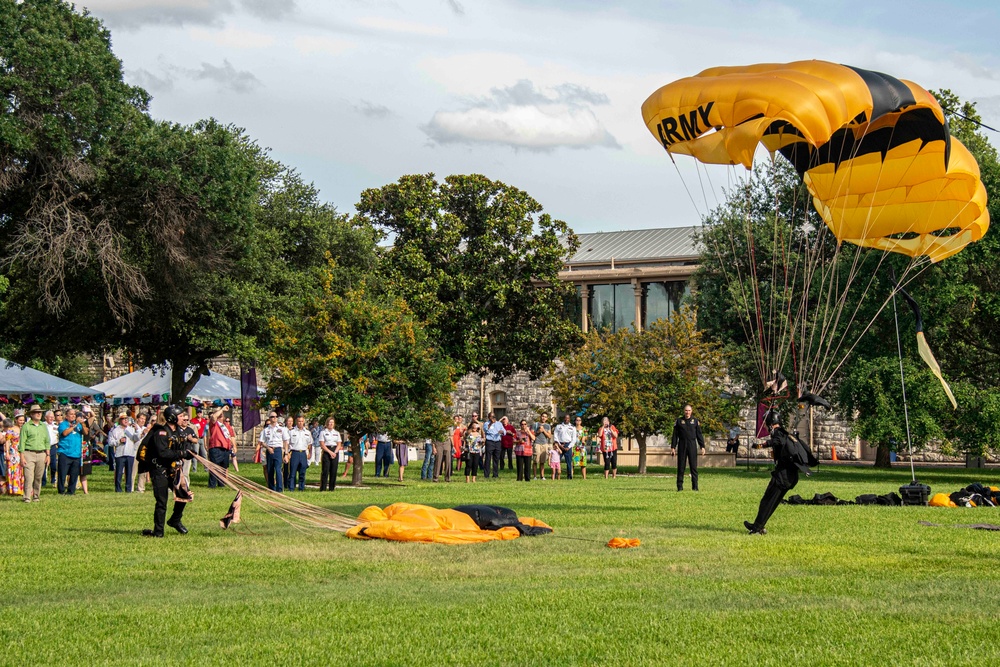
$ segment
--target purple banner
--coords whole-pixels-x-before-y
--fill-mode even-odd
[[[770,434],[769,430],[765,424],[764,421],[769,408],[766,404],[760,403],[757,407],[756,430],[756,438],[760,439],[763,438],[768,438]]]
[[[242,429],[244,433],[248,432],[261,423],[259,408],[259,400],[256,368],[252,367],[245,369],[241,366],[241,396],[242,418]]]

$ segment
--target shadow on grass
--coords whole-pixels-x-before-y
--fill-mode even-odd
[[[67,527],[62,530],[70,532],[93,533],[124,535],[130,535],[141,536],[141,529],[104,528],[93,528]]]
[[[747,533],[746,528],[741,525],[737,527],[729,527],[706,525],[695,525],[676,523],[661,523],[658,527],[668,529],[682,529],[698,531],[720,532],[727,533],[737,532],[738,533]]]

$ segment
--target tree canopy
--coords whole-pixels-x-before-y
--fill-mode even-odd
[[[343,292],[336,289],[330,273],[321,289],[305,298],[304,311],[291,321],[272,317],[273,343],[265,359],[272,372],[267,391],[281,398],[291,409],[307,409],[316,417],[334,416],[340,428],[350,432],[355,455],[354,484],[361,483],[362,463],[359,440],[362,435],[387,432],[394,438],[443,438],[449,423],[448,406],[453,385],[453,372],[447,361],[441,358],[422,325],[402,299],[378,295],[363,282]]]
[[[736,415],[736,404],[725,396],[726,356],[719,344],[709,341],[698,328],[695,310],[684,307],[671,318],[658,320],[641,332],[625,330],[614,333],[589,332],[582,347],[564,356],[553,368],[549,382],[556,400],[565,410],[582,416],[586,424],[597,427],[606,415],[624,436],[636,438],[639,446],[639,473],[646,473],[646,439],[655,434],[671,435],[674,422],[682,413],[684,405],[690,403],[707,431],[721,430],[724,423]]]
[[[429,336],[460,372],[490,373],[499,379],[524,370],[537,379],[546,371],[551,361],[579,344],[579,328],[563,316],[565,300],[575,297],[575,288],[558,277],[565,258],[578,244],[565,223],[542,212],[542,206],[522,190],[479,175],[453,175],[438,183],[433,174],[404,176],[392,184],[364,191],[357,206],[359,219],[384,232],[391,242],[383,261],[389,290],[405,299],[417,316],[426,323]]]

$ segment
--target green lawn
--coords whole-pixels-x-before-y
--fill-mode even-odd
[[[245,503],[245,524],[236,532],[219,530],[218,521],[234,495],[229,490],[207,490],[205,474],[194,475],[195,499],[184,518],[191,534],[152,541],[137,534],[151,524],[152,494],[111,494],[111,475],[103,468],[92,477],[90,496],[59,497],[48,486],[37,505],[0,499],[0,538],[3,544],[0,592],[0,665],[191,664],[331,665],[654,664],[731,665],[986,665],[1000,659],[997,604],[1000,599],[1000,533],[918,525],[921,519],[948,524],[1000,521],[998,510],[864,507],[779,507],[765,536],[746,536],[741,521],[754,516],[767,471],[703,470],[700,494],[675,492],[672,475],[517,484],[509,478],[470,485],[419,482],[419,466],[411,465],[407,481],[323,494],[308,490],[300,499],[353,515],[368,505],[408,501],[444,507],[467,503],[499,503],[552,524],[556,535],[471,546],[448,546],[349,540],[339,534],[303,534]],[[855,468],[822,468],[794,491],[805,496],[828,490],[841,497],[894,490],[909,479],[907,470],[884,472]],[[918,472],[937,491],[952,491],[973,481],[995,482],[999,472],[951,469]],[[602,544],[615,535],[641,538],[638,549],[610,550]],[[242,468],[260,479],[259,465]]]

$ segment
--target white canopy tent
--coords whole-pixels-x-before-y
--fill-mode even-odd
[[[155,370],[148,367],[94,386],[92,390],[103,392],[106,396],[108,402],[115,405],[141,403],[170,403],[171,381],[169,364],[161,369]],[[229,404],[242,398],[240,381],[213,371],[210,375],[201,377],[188,396],[188,402]]]
[[[81,403],[103,402],[104,396],[102,391],[89,388],[26,366],[21,366],[0,357],[0,397],[9,402],[24,403],[45,402],[43,401]],[[67,399],[65,402],[57,399]]]

